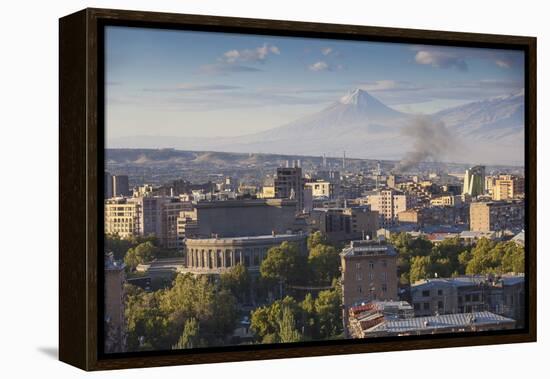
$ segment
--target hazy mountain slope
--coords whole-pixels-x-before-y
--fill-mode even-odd
[[[109,147],[162,148],[170,147],[179,149],[235,152],[316,155],[341,155],[345,150],[347,156],[361,158],[386,159],[400,159],[408,152],[414,149],[414,133],[407,132],[407,128],[413,128],[412,116],[397,111],[387,106],[363,90],[355,89],[324,109],[277,128],[249,135],[229,138],[137,137],[133,137],[120,140],[110,141]],[[497,97],[447,109],[432,115],[434,120],[442,121],[448,131],[454,147],[443,159],[464,162],[523,164],[524,122],[523,124],[524,98],[523,92],[512,95]]]

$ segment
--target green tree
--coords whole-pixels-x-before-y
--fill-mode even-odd
[[[432,270],[432,265],[430,256],[416,256],[411,259],[410,280],[411,283],[414,283],[419,280],[428,278]]]
[[[327,244],[327,240],[326,235],[319,231],[316,231],[308,236],[307,243],[307,247],[309,251],[318,245],[325,245]]]
[[[229,291],[241,302],[245,302],[247,298],[250,291],[250,281],[251,281],[249,273],[246,267],[242,264],[238,264],[226,272],[225,272],[220,275],[220,279],[221,287]]]
[[[198,321],[194,318],[189,318],[185,323],[183,332],[179,339],[177,343],[173,345],[172,349],[186,349],[199,347],[202,346],[199,332],[200,330]]]
[[[285,284],[292,283],[297,283],[304,279],[304,273],[306,265],[306,258],[301,254],[297,245],[286,241],[277,247],[273,247],[269,249],[266,257],[262,262],[260,268],[260,272],[263,278],[279,281]]]
[[[309,336],[312,338],[316,338],[318,334],[317,318],[315,306],[315,300],[311,293],[307,293],[304,299],[300,304],[300,307],[302,311],[303,323],[304,332],[304,336]]]
[[[315,301],[315,309],[318,322],[318,331],[320,339],[330,339],[341,335],[343,331],[342,326],[342,296],[340,287],[338,284],[334,289],[330,290],[321,291]]]
[[[279,322],[279,341],[282,343],[299,342],[302,338],[301,334],[296,330],[296,323],[294,315],[292,311],[287,305],[282,308],[282,316]]]
[[[524,272],[525,265],[524,248],[512,241],[504,242],[496,242],[481,238],[471,252],[471,258],[466,265],[466,273],[470,275],[481,274],[487,274],[491,273],[500,274],[511,272],[521,273]],[[460,258],[466,260],[465,256]]]
[[[332,246],[321,244],[317,244],[310,250],[308,260],[311,270],[313,279],[319,284],[326,284],[331,283],[333,279],[339,276],[340,258],[338,251]]]
[[[137,265],[152,261],[155,257],[157,249],[152,242],[148,241],[140,244],[135,247],[128,250],[124,258],[124,262],[130,270],[134,270],[137,266]]]
[[[126,297],[126,302],[125,313],[127,329],[127,346],[129,351],[134,351],[165,348],[169,346],[170,337],[169,333],[170,325],[167,315],[160,309],[158,293],[149,293],[144,291],[138,287],[130,285],[125,285]]]
[[[303,325],[302,320],[304,319],[301,308],[294,298],[287,296],[284,299],[278,300],[269,305],[257,308],[252,312],[251,321],[251,328],[261,343],[273,343],[285,341],[292,342],[295,336],[292,331],[294,329],[298,331],[302,329]],[[291,315],[283,315],[283,311],[287,313],[291,313]],[[282,323],[285,316],[286,320]]]
[[[190,274],[178,274],[171,288],[149,293],[132,286],[128,288],[126,299],[126,317],[128,328],[128,343],[130,350],[151,349],[169,349],[175,346],[182,346],[190,341],[195,345],[200,342],[201,346],[223,345],[232,333],[238,319],[238,315],[235,297],[227,290],[218,288],[212,280],[204,275],[196,277]],[[194,332],[191,324],[185,329],[188,320],[195,320],[200,327]],[[196,339],[181,340],[183,335],[189,336],[195,335]]]

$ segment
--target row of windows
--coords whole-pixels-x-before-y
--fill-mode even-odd
[[[387,282],[387,274],[386,272],[382,272],[380,276],[380,279],[385,282],[386,280]],[[375,276],[374,272],[369,272],[367,276],[369,280],[374,280]],[[362,273],[357,273],[356,275],[356,279],[357,281],[361,281],[363,280],[363,276]]]
[[[388,291],[387,284],[383,283],[381,286],[381,289],[383,293],[386,293]],[[357,288],[357,292],[359,293],[363,293],[363,288],[362,286],[358,286]],[[370,289],[371,293],[373,292],[373,289]]]
[[[375,268],[375,261],[372,261],[372,260],[368,262],[368,267],[371,271],[372,270]],[[360,270],[362,266],[361,263],[362,262],[356,262],[355,267],[356,265],[356,269]],[[387,266],[387,262],[385,259],[381,261],[381,263],[382,267],[386,268]]]

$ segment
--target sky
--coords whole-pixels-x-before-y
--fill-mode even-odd
[[[449,107],[487,98],[515,93],[523,89],[523,53],[518,51],[373,42],[184,31],[108,26],[105,33],[106,141],[131,136],[152,135],[156,136],[205,137],[246,135],[280,126],[324,108],[355,88],[362,88],[389,106],[403,112],[430,114]]]

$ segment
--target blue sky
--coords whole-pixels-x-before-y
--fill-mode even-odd
[[[521,52],[487,49],[439,47],[435,46],[234,34],[146,29],[123,27],[106,27],[106,124],[107,140],[129,136],[146,135],[202,137],[243,135],[276,127],[322,109],[355,88],[363,88],[392,108],[411,113],[432,113],[445,108],[490,97],[513,93],[523,89],[523,56]]]

